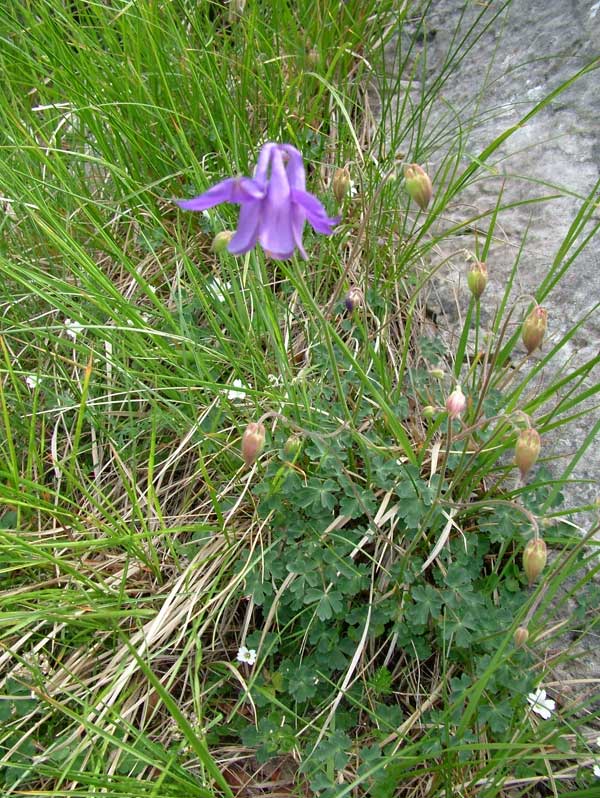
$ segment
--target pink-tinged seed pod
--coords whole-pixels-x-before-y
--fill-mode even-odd
[[[427,208],[431,200],[433,192],[432,183],[427,173],[417,164],[408,164],[404,166],[404,173],[406,189],[412,200],[416,202],[423,211]]]
[[[547,548],[543,538],[534,538],[526,544],[523,554],[523,567],[530,586],[534,583],[539,575],[545,567],[547,560]]]
[[[541,449],[541,441],[539,433],[534,428],[528,428],[521,431],[518,437],[515,448],[515,462],[519,469],[522,479],[524,479],[537,460]]]
[[[529,633],[527,628],[522,626],[517,628],[514,634],[513,639],[516,647],[519,648],[523,647],[527,642],[529,637]]]
[[[265,442],[265,426],[261,423],[252,422],[247,425],[242,438],[241,449],[242,457],[247,467],[251,466],[256,460],[264,448]]]
[[[466,408],[466,399],[459,384],[448,397],[446,401],[446,408],[451,419],[455,419],[459,418]]]
[[[341,204],[351,188],[351,178],[350,173],[347,167],[340,168],[339,167],[335,172],[332,183],[333,191],[336,200],[338,204]]]
[[[479,299],[483,293],[487,285],[488,280],[487,267],[484,262],[476,262],[470,268],[467,275],[467,284],[473,296],[477,299]]]
[[[536,306],[531,312],[523,323],[522,332],[522,341],[529,355],[541,346],[547,327],[547,310],[540,306]]]

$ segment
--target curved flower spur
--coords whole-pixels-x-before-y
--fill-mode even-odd
[[[224,202],[235,203],[241,205],[237,229],[227,248],[230,253],[239,255],[249,251],[259,242],[268,256],[277,260],[290,259],[297,248],[303,258],[308,259],[302,243],[304,224],[307,219],[316,232],[330,236],[340,217],[329,217],[322,203],[306,190],[305,170],[301,153],[293,146],[285,144],[267,143],[261,149],[253,177],[229,178],[218,183],[199,196],[189,200],[176,201],[178,205],[184,210],[203,211]]]

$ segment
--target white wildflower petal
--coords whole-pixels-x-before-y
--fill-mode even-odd
[[[25,377],[25,382],[27,386],[30,390],[35,390],[36,387],[41,384],[41,378],[35,375],[29,375]]]
[[[65,318],[64,323],[65,330],[67,335],[74,341],[75,341],[80,333],[84,330],[84,326],[78,322],[73,320],[69,318]]]
[[[600,766],[599,764],[595,764],[593,767],[593,773],[596,778],[600,779]]]
[[[227,398],[232,401],[243,401],[246,397],[246,392],[242,389],[249,387],[249,386],[244,385],[240,379],[235,379],[232,384],[232,388],[226,392]]]
[[[257,655],[256,651],[253,649],[248,649],[246,646],[242,645],[239,650],[236,657],[239,662],[244,663],[250,665],[254,665],[256,661]]]
[[[543,719],[548,720],[551,716],[556,707],[555,701],[546,697],[546,690],[538,688],[534,693],[530,693],[527,698],[528,703],[531,705],[532,711],[541,716]]]
[[[600,736],[596,738],[596,744],[600,749]]]

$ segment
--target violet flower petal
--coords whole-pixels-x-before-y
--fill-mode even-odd
[[[306,219],[306,215],[303,209],[298,204],[294,203],[292,205],[292,232],[295,243],[303,260],[308,260],[307,254],[303,246],[302,237],[303,239],[303,232]]]
[[[262,201],[254,201],[254,202],[242,204],[239,215],[237,229],[227,248],[230,253],[236,255],[243,254],[251,249],[256,245],[258,237],[261,214]]]
[[[268,169],[270,162],[273,149],[277,147],[277,144],[269,142],[267,143],[261,148],[254,172],[254,178],[257,183],[264,186],[267,182],[268,178]]]
[[[243,204],[263,197],[265,192],[263,187],[250,178],[229,178],[216,184],[200,195],[189,200],[176,201],[180,208],[187,210],[202,211],[224,202]]]
[[[306,178],[303,160],[301,153],[295,148],[290,145],[282,145],[281,149],[290,157],[286,167],[286,172],[288,177],[288,181],[291,189],[305,190],[306,184]]]
[[[262,204],[262,216],[259,235],[259,240],[263,248],[275,259],[286,259],[292,256],[295,246],[295,242],[292,227],[292,205],[290,195],[290,189],[281,151],[277,148],[271,152],[271,173],[266,196]]]
[[[320,201],[310,193],[299,189],[292,189],[292,199],[293,203],[299,205],[305,211],[307,219],[314,229],[318,232],[328,235],[333,232],[333,227],[339,223],[341,217],[328,217],[326,210]]]

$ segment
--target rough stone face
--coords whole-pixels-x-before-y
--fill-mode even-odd
[[[560,195],[551,201],[520,206],[502,211],[487,261],[489,280],[482,302],[484,328],[500,300],[521,244],[526,239],[510,302],[516,302],[515,324],[524,318],[530,296],[544,280],[585,197],[591,192],[600,176],[600,69],[579,79],[513,135],[492,155],[478,181],[463,191],[448,210],[452,219],[467,219],[493,207],[503,184],[505,204],[543,196]],[[507,128],[515,124],[543,98],[600,55],[600,2],[557,0],[515,0],[495,20],[450,76],[428,119],[428,130],[451,128],[456,114],[461,119],[466,153],[474,157]],[[548,333],[541,353],[533,354],[534,361],[548,352],[561,337],[588,313],[587,319],[542,374],[539,387],[597,357],[600,352],[600,235],[579,254],[542,304],[548,309]],[[413,19],[412,26],[419,25],[421,45],[412,62],[426,58],[426,84],[431,84],[440,73],[457,28],[465,33],[480,13],[484,4],[454,0],[434,0],[422,19]],[[459,254],[441,271],[430,300],[451,345],[469,300],[465,261]],[[551,467],[560,476],[600,416],[597,410],[587,416],[544,436],[544,455],[557,456]],[[563,492],[569,507],[592,502],[600,492],[600,446],[592,445],[571,476],[591,482],[568,485]],[[440,260],[462,248],[473,249],[473,236],[450,237],[437,252]],[[386,73],[394,74],[399,50],[404,49],[412,31],[405,31],[389,46]],[[435,184],[444,149],[432,150],[427,166]],[[600,382],[600,366],[596,363],[579,391]],[[596,186],[595,207],[587,232],[600,222],[600,196]],[[503,4],[487,3],[486,18],[491,18]],[[592,397],[587,406],[594,407],[600,400]],[[483,220],[481,226],[485,233],[490,222]],[[475,113],[475,125],[468,124]]]

